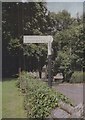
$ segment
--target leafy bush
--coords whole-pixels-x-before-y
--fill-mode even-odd
[[[74,60],[74,55],[71,55],[70,57],[70,53],[65,51],[62,52],[61,50],[59,53],[58,51],[58,55],[54,63],[54,72],[59,71],[63,73],[64,81],[70,82],[69,81],[73,73],[72,65]]]
[[[16,83],[16,85],[19,89],[20,87],[20,90],[23,92],[21,93],[26,93],[28,88],[28,84],[26,79],[23,78],[24,72],[22,72],[22,74],[18,79]]]
[[[85,73],[84,73],[81,71],[78,71],[74,72],[71,78],[70,83],[81,83],[85,82],[84,78],[83,80],[85,74]]]
[[[56,96],[55,95],[56,93],[48,87],[47,86],[47,85],[38,80],[33,80],[35,79],[32,78],[28,79],[28,91],[26,95],[25,94],[25,98],[24,105],[26,110],[27,108],[27,116],[30,117],[36,117],[34,118],[41,117],[39,118],[44,117],[45,117],[49,115],[51,110],[58,105],[58,100]]]
[[[24,107],[27,112],[27,117],[32,118],[41,118],[45,117],[44,118],[50,115],[52,109],[58,106],[59,99],[60,100],[64,100],[62,101],[68,102],[68,99],[64,96],[61,94],[56,92],[52,89],[48,87],[46,83],[42,82],[41,80],[37,80],[35,79],[27,73],[23,73],[21,77],[21,81],[24,81],[24,84],[25,82],[27,86],[25,94],[24,103]]]
[[[19,89],[20,87],[20,83],[19,78],[16,83],[16,85]]]

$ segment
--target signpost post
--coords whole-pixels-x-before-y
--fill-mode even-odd
[[[34,36],[29,36],[25,35],[24,37],[23,35],[23,42],[24,44],[33,43],[47,43],[48,45],[48,84],[50,88],[52,85],[52,75],[51,72],[52,74],[51,70],[52,72],[51,61],[51,54],[52,56],[51,49],[52,49],[51,46],[52,45],[53,37],[51,36],[36,36],[32,35]]]

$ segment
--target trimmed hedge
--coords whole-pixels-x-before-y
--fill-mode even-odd
[[[75,72],[74,72],[71,78],[70,83],[84,83],[85,82],[85,78],[84,80],[85,73],[84,73],[81,71],[77,71]]]
[[[20,87],[23,92],[24,89],[25,96],[24,103],[24,107],[27,112],[27,117],[32,118],[44,118],[50,115],[52,109],[53,109],[58,106],[58,102],[61,100],[66,101],[64,102],[68,102],[70,103],[66,97],[61,94],[56,92],[52,89],[48,87],[46,83],[45,83],[40,80],[35,79],[27,73],[24,73],[24,71],[21,77],[20,81],[19,83],[18,81],[18,87]],[[21,82],[22,83],[23,81],[23,85],[21,84],[19,84]],[[26,86],[26,90],[25,88]]]

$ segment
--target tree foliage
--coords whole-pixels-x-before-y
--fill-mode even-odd
[[[77,16],[77,18],[72,18],[70,13],[67,12],[69,11],[64,10],[60,12],[56,13],[55,13],[48,11],[46,5],[48,3],[42,2],[35,2],[19,3],[21,2],[8,3],[4,2],[2,6],[2,24],[3,30],[2,28],[3,42],[2,46],[3,54],[3,75],[13,74],[18,73],[18,68],[20,67],[28,71],[34,71],[38,70],[40,72],[42,71],[42,67],[46,64],[47,56],[47,46],[44,44],[32,44],[24,45],[23,42],[23,35],[52,35],[54,39],[52,46],[53,50],[52,61],[53,59],[53,71],[55,75],[58,71],[58,70],[62,71],[64,76],[68,76],[67,74],[71,74],[76,70],[81,70],[83,69],[84,59],[83,55],[84,53],[83,51],[85,50],[84,35],[83,23],[82,17]],[[67,79],[66,77],[64,78]]]
[[[83,29],[83,24],[77,24],[74,26],[75,25],[71,25],[68,29],[60,31],[59,33],[58,31],[54,37],[54,41],[53,46],[55,51],[55,45],[57,48],[57,52],[56,50],[57,56],[55,56],[55,64],[54,66],[58,69],[59,69],[63,72],[65,79],[69,80],[67,79],[70,79],[66,77],[68,77],[68,74],[70,78],[71,76],[73,72],[73,71],[78,70],[82,70],[83,68],[84,57],[83,54],[85,46],[85,43],[83,33],[84,32]],[[56,68],[55,71],[57,71]]]
[[[17,69],[20,67],[22,67],[23,70],[27,60],[31,61],[31,65],[36,64],[35,62],[36,61],[38,64],[36,67],[39,65],[39,69],[43,69],[42,68],[45,63],[46,57],[46,45],[43,45],[41,48],[41,45],[37,44],[24,46],[23,43],[23,35],[46,35],[52,32],[51,31],[49,28],[51,22],[47,23],[48,17],[50,20],[50,15],[49,17],[48,13],[46,6],[46,3],[42,2],[30,2],[26,3],[3,3],[2,9],[3,13],[3,49],[3,74],[4,76],[7,72],[11,73],[11,67],[9,70],[9,64],[13,64],[16,65],[18,62],[18,64],[16,68]],[[8,66],[7,63],[5,60],[7,58],[8,59]],[[32,70],[36,68],[34,67],[36,66],[32,67]],[[27,70],[29,70],[29,66],[28,65]],[[12,62],[10,63],[9,61],[12,60]],[[31,49],[29,52],[29,48]],[[34,56],[34,57],[32,56],[33,54]],[[30,66],[30,61],[29,64]],[[24,54],[24,58],[23,56]],[[35,61],[34,60],[35,58]]]

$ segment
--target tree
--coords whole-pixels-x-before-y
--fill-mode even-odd
[[[72,24],[74,21],[73,17],[72,19],[70,13],[67,12],[69,11],[63,10],[62,11],[57,13],[51,12],[50,15],[52,17],[53,21],[54,34],[59,31],[61,31],[65,29],[68,29],[71,24],[72,26]]]
[[[25,65],[22,66],[22,64],[27,64],[24,62],[28,60],[29,57],[31,60],[32,70],[36,68],[35,66],[33,67],[34,62],[33,59],[35,58],[39,65],[42,70],[42,65],[46,64],[45,63],[46,57],[46,45],[42,45],[42,47],[41,49],[41,45],[37,44],[24,46],[23,43],[23,35],[46,35],[48,34],[50,30],[49,31],[50,22],[48,25],[47,19],[48,21],[48,16],[50,20],[46,6],[46,3],[42,2],[30,2],[26,3],[3,3],[2,12],[3,10],[3,74],[4,76],[7,70],[7,74],[12,72],[12,69],[13,71],[12,75],[14,73],[15,73],[14,71],[18,71],[18,68],[21,67],[22,67],[23,70]],[[17,70],[13,70],[15,68],[9,68],[9,66],[16,66],[15,69]],[[23,62],[23,54],[26,54],[24,60]],[[38,61],[41,61],[42,59],[42,64]],[[31,48],[31,51],[29,51],[29,48]],[[35,54],[37,54],[33,56],[35,57],[31,56],[32,55]],[[7,59],[7,61],[4,60]],[[8,65],[7,63],[8,60]],[[28,65],[29,66],[30,62]],[[33,52],[34,50],[34,54]]]
[[[65,80],[69,80],[70,78],[67,77],[71,75],[72,75],[73,71],[76,70],[82,70],[83,68],[84,58],[83,53],[85,46],[84,36],[83,32],[84,34],[83,28],[83,24],[76,24],[74,25],[75,24],[71,25],[68,29],[58,32],[57,33],[54,38],[54,42],[53,46],[54,45],[53,47],[54,49],[56,44],[57,46],[57,50],[55,54],[57,55],[53,58],[55,58],[54,67],[55,69],[57,66],[57,70],[54,71],[58,71],[58,69],[62,71],[64,75]]]
[[[2,4],[2,29],[3,27],[2,32],[2,38],[3,36],[2,41],[2,57],[3,61],[2,70],[3,76],[7,76],[8,75],[17,73],[18,71],[17,69],[19,65],[17,64],[19,63],[18,56],[14,55],[17,54],[13,52],[12,54],[11,49],[10,47],[9,49],[9,45],[11,41],[14,42],[17,37],[17,39],[19,38],[18,23],[18,5],[20,4],[14,3],[6,3],[8,2]],[[15,49],[15,46],[14,47]]]
[[[50,32],[49,28],[50,24],[48,22],[48,16],[50,20],[50,18],[48,14],[48,12],[46,8],[46,3],[41,2],[37,3],[33,3],[35,2],[27,4],[29,5],[29,18],[27,17],[26,21],[27,21],[24,27],[25,28],[24,33],[24,34],[37,35],[46,35]],[[36,44],[32,45],[30,45],[25,48],[27,49],[24,49],[24,50],[26,54],[28,50],[29,52],[29,56],[27,55],[23,57],[27,57],[25,58],[29,57],[31,65],[32,65],[31,70],[32,71],[37,69],[38,67],[39,74],[41,78],[42,67],[44,66],[47,56],[46,58],[47,55],[46,50],[47,52],[47,48],[46,45]],[[37,66],[33,66],[34,63],[36,65],[37,62]],[[31,51],[29,51],[29,46],[30,48]],[[28,64],[28,68],[29,70],[29,66]],[[35,58],[35,62],[34,60]]]
[[[69,79],[70,79],[73,72],[72,65],[73,59],[72,55],[71,57],[68,51],[68,53],[65,51],[59,51],[58,55],[55,61],[54,66],[55,69],[53,69],[57,72],[56,73],[59,71],[62,72],[64,77],[64,81],[69,81]]]

